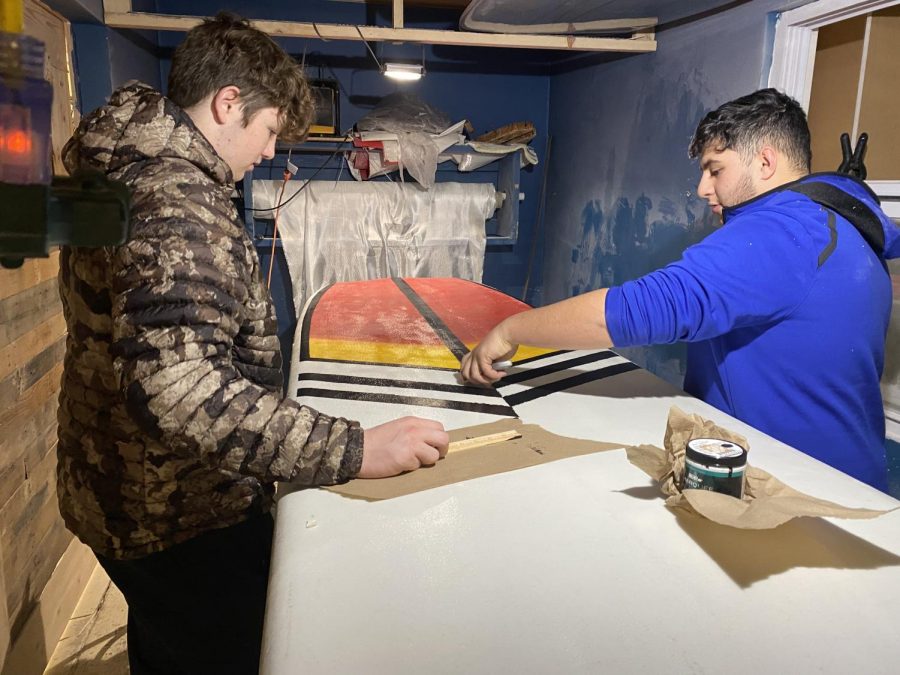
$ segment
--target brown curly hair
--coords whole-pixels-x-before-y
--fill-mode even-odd
[[[168,97],[182,108],[190,107],[226,86],[238,86],[243,104],[243,119],[245,126],[261,108],[274,107],[279,110],[280,139],[290,143],[304,140],[314,115],[314,108],[309,87],[299,64],[293,59],[265,33],[251,26],[250,21],[228,12],[222,12],[188,31],[184,40],[175,50],[168,82]]]

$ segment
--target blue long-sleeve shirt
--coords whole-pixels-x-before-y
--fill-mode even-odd
[[[829,182],[868,204],[880,217],[885,233],[885,253],[879,257],[851,224],[786,186],[727,210],[725,224],[701,242],[687,249],[681,260],[638,279],[610,289],[606,301],[606,323],[615,347],[684,341],[689,343],[684,390],[778,439],[880,489],[887,490],[883,405],[879,384],[884,362],[884,346],[891,308],[891,285],[884,259],[900,255],[900,234],[864,183],[836,174],[817,174],[803,179]]]

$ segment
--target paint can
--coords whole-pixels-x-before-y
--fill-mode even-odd
[[[699,489],[723,493],[740,499],[743,495],[744,475],[747,459],[747,450],[735,443],[720,439],[698,438],[688,442],[686,451],[683,489]]]

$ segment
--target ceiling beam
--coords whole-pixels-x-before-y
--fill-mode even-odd
[[[310,23],[274,20],[250,20],[255,27],[273,36],[301,38],[316,38],[330,40],[407,42],[421,44],[534,49],[598,52],[651,52],[656,50],[656,42],[652,35],[642,33],[626,38],[590,37],[571,35],[495,34],[445,30]],[[115,28],[179,31],[187,31],[200,23],[205,17],[127,12],[106,12],[105,25]]]
[[[102,2],[105,14],[114,13],[128,13],[132,11],[132,0],[104,0]]]
[[[645,25],[651,21],[655,24],[656,19],[640,19],[642,25],[631,37],[593,37],[578,35],[548,35],[517,33],[493,33],[396,27],[364,26],[273,20],[250,20],[255,27],[273,36],[332,40],[405,42],[422,44],[596,52],[652,52],[657,48],[653,29]],[[187,31],[200,23],[206,17],[136,12],[132,11],[132,0],[103,0],[105,25],[115,28],[178,31]],[[394,24],[403,26],[403,0],[393,0]],[[621,20],[610,20],[611,24],[621,25]]]

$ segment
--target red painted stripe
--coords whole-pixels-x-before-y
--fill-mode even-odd
[[[336,283],[322,296],[314,310],[310,325],[310,339],[350,340],[422,345],[427,346],[442,344],[440,339],[391,279],[379,279],[370,281]]]
[[[441,278],[409,278],[407,282],[461,341],[469,345],[479,342],[489,330],[498,323],[509,316],[530,309],[529,305],[501,292],[476,283],[459,279]]]

